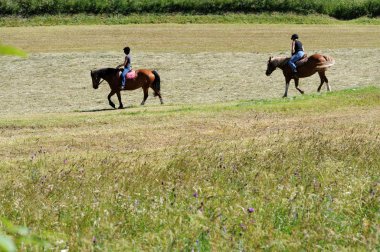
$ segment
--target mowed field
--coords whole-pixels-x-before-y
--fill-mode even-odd
[[[234,24],[212,25],[185,25],[164,24],[158,25],[25,27],[0,28],[1,43],[17,46],[29,52],[29,58],[0,57],[0,215],[14,223],[16,228],[2,219],[0,226],[0,238],[10,237],[20,250],[34,251],[67,249],[71,251],[179,251],[326,250],[379,250],[380,220],[380,117],[380,28],[374,25],[252,25]],[[122,48],[127,44],[132,47],[133,68],[154,68],[160,73],[164,106],[151,96],[144,107],[138,106],[142,99],[142,90],[122,93],[126,109],[114,110],[109,107],[106,97],[110,89],[104,84],[97,90],[92,89],[90,69],[115,66],[123,62]],[[303,96],[297,93],[292,82],[288,99],[282,99],[284,84],[282,73],[278,70],[269,77],[264,75],[269,55],[289,55],[290,35],[295,32],[299,33],[309,55],[316,51],[336,58],[336,63],[327,73],[333,92],[315,93],[320,81],[317,76],[301,80],[301,86],[307,93]]]
[[[0,57],[1,70],[0,75],[0,100],[1,108],[0,115],[10,115],[49,112],[69,112],[108,108],[107,96],[109,92],[108,86],[103,84],[99,90],[93,90],[89,70],[105,67],[114,67],[123,61],[122,47],[128,45],[132,48],[133,68],[150,68],[158,70],[162,80],[162,91],[166,104],[186,104],[219,102],[243,99],[255,99],[280,97],[284,90],[284,80],[281,71],[274,72],[271,77],[265,76],[266,64],[269,56],[289,55],[290,35],[295,32],[300,34],[308,54],[319,53],[330,55],[336,59],[336,64],[327,74],[333,90],[370,85],[380,85],[380,72],[378,71],[380,48],[379,43],[380,31],[376,25],[332,25],[328,26],[308,25],[244,25],[240,24],[220,25],[162,25],[89,26],[71,26],[0,28],[1,39],[4,44],[8,43],[30,52],[30,57],[26,59]],[[131,92],[124,92],[123,97],[125,105],[134,106],[140,104],[143,97],[142,89]],[[301,80],[301,86],[308,93],[316,92],[319,82],[318,75]],[[159,103],[150,97],[146,105],[155,105]],[[299,95],[292,84],[290,96]]]

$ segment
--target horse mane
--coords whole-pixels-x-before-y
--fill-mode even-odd
[[[290,59],[290,57],[280,56],[276,56],[278,57],[273,57],[270,62],[276,67],[281,67],[287,63]]]
[[[100,76],[107,76],[115,74],[118,70],[119,69],[113,68],[100,68],[102,69],[93,70],[95,71],[92,71]]]

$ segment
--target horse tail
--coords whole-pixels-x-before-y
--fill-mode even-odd
[[[160,92],[158,91],[160,91],[160,77],[157,71],[155,70],[153,70],[152,73],[154,74],[155,78],[152,84],[152,86],[154,90],[154,96],[158,96],[158,93],[156,91]]]
[[[322,69],[330,67],[334,65],[335,63],[335,59],[329,56],[323,56],[323,57],[326,61],[316,67],[318,69]]]

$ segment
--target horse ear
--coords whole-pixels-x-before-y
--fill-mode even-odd
[[[272,57],[271,55],[269,58],[269,63],[271,61]]]

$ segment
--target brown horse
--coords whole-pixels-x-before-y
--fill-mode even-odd
[[[126,80],[126,86],[125,90],[134,90],[139,88],[143,88],[144,98],[140,105],[144,105],[148,97],[148,89],[152,88],[154,92],[154,96],[159,96],[161,104],[163,104],[163,100],[160,93],[160,77],[156,70],[139,69],[141,70],[136,70],[136,78]],[[115,108],[115,104],[111,101],[111,97],[116,93],[118,98],[119,104],[119,109],[123,108],[120,91],[121,91],[121,80],[120,75],[121,69],[113,68],[102,68],[104,69],[92,70],[91,72],[91,76],[94,90],[98,88],[100,84],[104,80],[110,85],[111,91],[108,96],[109,105]]]
[[[267,66],[266,75],[269,76],[277,67],[282,69],[286,84],[285,88],[285,92],[283,97],[287,97],[290,80],[294,79],[296,88],[302,95],[305,92],[298,87],[299,82],[299,78],[303,78],[308,77],[318,72],[321,82],[317,90],[319,93],[322,86],[326,81],[327,90],[331,91],[325,72],[329,67],[335,64],[335,60],[331,57],[318,54],[315,54],[308,57],[302,59],[296,63],[297,67],[298,75],[294,76],[288,62],[290,59],[290,57],[270,57]]]

